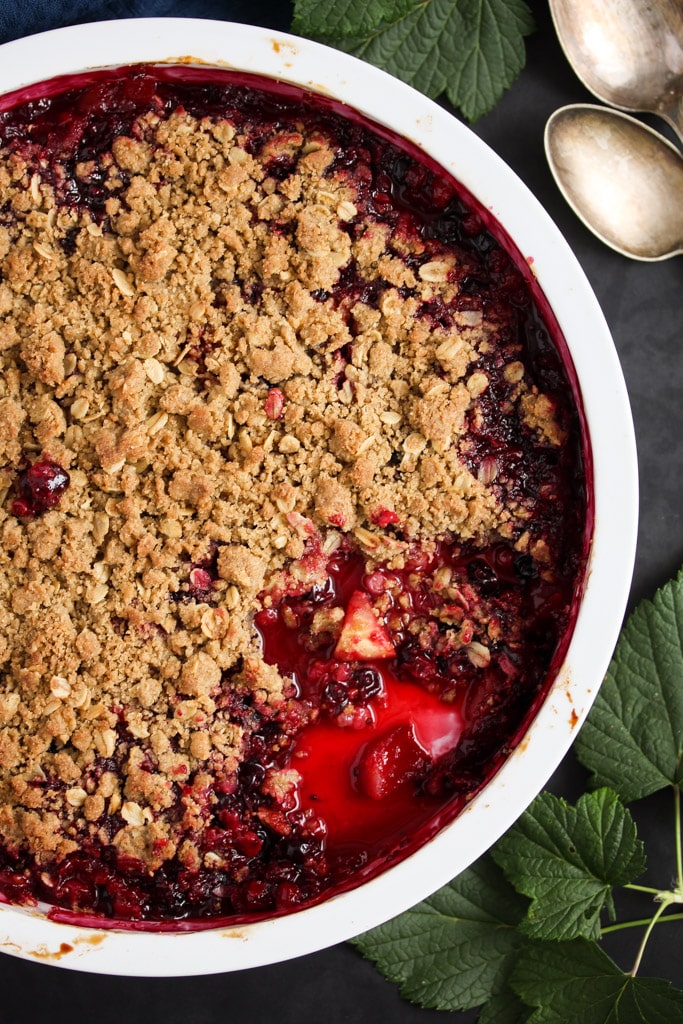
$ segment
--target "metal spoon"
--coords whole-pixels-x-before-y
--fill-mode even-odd
[[[568,60],[586,87],[602,101],[625,110],[652,112],[662,117],[683,137],[683,3],[679,0],[550,0],[550,7],[557,34]]]
[[[662,260],[683,252],[683,158],[675,147],[654,131],[628,115],[593,105],[577,104],[560,108],[548,120],[545,132],[545,148],[550,167],[561,191],[577,215],[597,237],[623,255],[646,261]]]

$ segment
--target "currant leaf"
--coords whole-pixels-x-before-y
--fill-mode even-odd
[[[493,856],[515,889],[533,899],[526,918],[520,925],[521,931],[537,939],[566,940],[578,937],[597,938],[600,930],[599,919],[604,906],[613,917],[612,886],[627,884],[640,875],[646,866],[643,844],[637,837],[635,824],[630,814],[612,790],[603,789],[581,797],[575,807],[547,792],[542,793],[494,848]]]
[[[433,98],[445,93],[454,107],[460,109],[466,119],[473,121],[489,112],[523,68],[525,59],[524,37],[534,30],[534,22],[529,8],[523,0],[423,0],[402,7],[399,1],[377,22],[378,0],[373,0],[372,28],[368,30],[367,19],[357,19],[358,30],[353,31],[353,17],[345,21],[343,35],[330,28],[337,17],[330,15],[328,0],[296,0],[294,28],[301,33],[342,48],[382,68]],[[303,15],[310,4],[319,8],[318,16],[311,22]],[[324,6],[329,9],[321,21],[320,12]]]
[[[389,23],[405,16],[415,5],[415,0],[341,0],[332,4],[327,0],[295,0],[292,28],[295,33],[321,39],[336,39],[365,37],[376,29],[383,23]]]
[[[477,1019],[477,1024],[526,1024],[533,1011],[520,1000],[510,989],[489,1000],[482,1008]]]
[[[452,1010],[473,1008],[506,991],[506,980],[518,951],[528,941],[515,929],[525,912],[527,901],[516,893],[490,858],[486,856],[438,892],[409,911],[354,940],[354,944],[391,981],[398,984],[404,997],[425,1007]]]
[[[683,781],[683,602],[683,569],[677,577],[659,590],[652,601],[643,601],[627,619],[605,680],[576,744],[578,757],[592,773],[594,785],[610,785],[627,802],[644,797],[671,784],[680,785]]]
[[[510,984],[524,1002],[536,1009],[528,1019],[528,1024],[658,1024],[672,1024],[683,1020],[683,993],[663,980],[635,977],[623,973],[597,945],[584,939],[577,939],[571,942],[555,943],[531,943],[521,951],[510,977]]]

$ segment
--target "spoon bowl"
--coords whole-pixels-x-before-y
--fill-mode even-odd
[[[683,139],[683,6],[679,0],[550,0],[550,7],[557,34],[569,63],[586,87],[602,101],[625,110],[655,113],[665,119]]]
[[[663,260],[683,252],[683,158],[675,147],[655,132],[630,116],[593,105],[577,104],[560,108],[548,120],[545,132],[545,149],[550,168],[566,200],[585,225],[604,243],[626,256],[644,261]]]

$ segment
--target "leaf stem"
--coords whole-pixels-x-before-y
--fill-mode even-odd
[[[632,921],[619,923],[602,928],[600,933],[601,937],[607,934],[621,930],[637,927],[641,927],[650,924],[652,919],[647,918]],[[683,920],[683,913],[673,914],[660,918],[659,923],[665,923],[669,921]]]
[[[636,957],[633,967],[629,973],[633,978],[637,974],[642,958],[643,954],[651,933],[655,925],[658,921],[667,907],[673,901],[670,899],[664,899],[650,921],[645,933]]]
[[[622,887],[629,890],[641,892],[656,896],[660,894],[661,890],[654,888],[645,886],[641,886],[636,884],[631,884],[627,883]]]
[[[677,886],[679,895],[683,894],[683,858],[682,847],[681,824],[681,797],[680,788],[677,783],[674,788],[675,824],[675,838],[676,854],[677,876]]]

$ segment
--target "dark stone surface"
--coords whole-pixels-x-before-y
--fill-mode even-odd
[[[681,260],[648,265],[631,262],[602,246],[574,217],[554,185],[543,154],[542,135],[547,115],[565,103],[591,99],[568,67],[554,35],[546,4],[535,0],[538,32],[529,39],[527,69],[492,113],[475,126],[475,131],[495,149],[532,189],[560,227],[580,261],[600,300],[621,358],[633,406],[641,471],[641,527],[631,603],[651,594],[683,564],[681,512],[683,505],[683,337]],[[436,1013],[402,1002],[396,990],[348,946],[338,946],[317,954],[264,969],[193,979],[121,979],[80,974],[0,956],[0,1019],[6,1024],[67,1024],[94,1019],[99,1024],[216,1024],[229,1021],[233,1024],[372,1024],[377,1021],[413,1024],[450,1020],[455,1024],[474,1022],[476,1013]],[[667,888],[673,879],[673,802],[666,792],[634,807],[650,856],[648,884]],[[655,929],[641,972],[683,984],[680,924]],[[241,6],[237,18],[282,29],[288,22],[287,3],[253,0],[247,19]],[[552,789],[574,800],[586,783],[583,772],[570,754],[553,778]],[[626,971],[631,966],[640,937],[639,930],[611,936],[609,951]],[[645,896],[624,903],[624,917],[644,918],[651,909]],[[186,14],[192,15],[192,2],[188,0]]]

